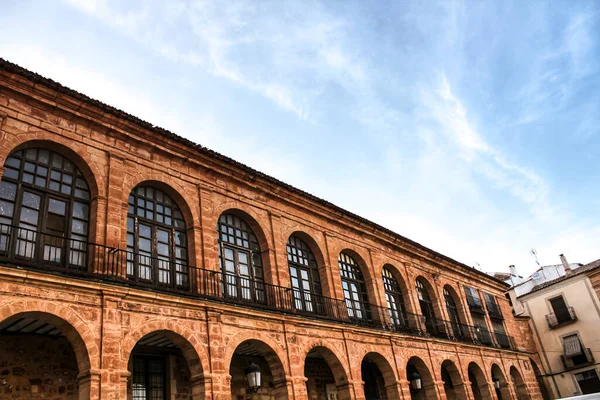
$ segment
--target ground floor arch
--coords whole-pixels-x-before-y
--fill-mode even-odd
[[[351,398],[347,373],[341,361],[332,350],[324,346],[315,346],[307,352],[304,362],[304,373],[306,380],[306,387],[308,399],[319,399],[324,398],[328,399],[333,397],[339,400],[347,400]]]
[[[508,400],[512,398],[512,395],[510,390],[509,383],[506,378],[501,368],[497,364],[493,364],[491,370],[492,383],[493,383],[496,396],[499,400]]]
[[[406,367],[406,378],[409,384],[410,395],[412,400],[434,400],[438,399],[435,382],[430,370],[425,362],[421,358],[414,356],[408,360]]]
[[[267,344],[259,340],[250,339],[242,342],[238,345],[232,355],[229,367],[229,373],[231,377],[230,385],[232,398],[242,398],[250,400],[257,399],[270,398],[280,400],[288,399],[289,394],[285,371],[282,361],[274,349]],[[261,378],[259,387],[252,387],[251,383],[248,379],[248,371],[253,368],[258,368]]]
[[[204,385],[202,364],[196,351],[189,341],[177,333],[167,330],[157,330],[146,334],[138,341],[130,352],[127,368],[130,373],[127,382],[127,400],[164,400],[174,398],[201,400],[205,399],[205,385]]]
[[[488,382],[484,373],[477,363],[471,362],[468,366],[468,376],[470,383],[473,396],[475,400],[490,400],[494,398],[492,395],[489,383]]]
[[[70,323],[55,315],[44,312],[20,312],[0,321],[0,372],[2,376],[2,390],[4,395],[13,399],[23,399],[58,396],[62,399],[71,400],[81,400],[89,398],[90,388],[90,360],[86,344],[79,333]]]
[[[529,400],[530,396],[526,385],[520,373],[515,366],[510,366],[510,374],[515,390],[516,395],[518,400]]]
[[[445,360],[441,366],[441,377],[444,384],[444,389],[447,400],[453,400],[466,399],[467,395],[462,377],[459,370],[456,366],[453,361],[449,360]]]
[[[392,367],[386,358],[380,354],[375,352],[369,352],[363,358],[361,365],[361,377],[364,384],[363,388],[365,400],[399,400],[400,396],[399,394],[396,376]]]
[[[537,364],[534,360],[530,358],[530,362],[532,366],[543,400],[550,400],[551,398],[547,387],[545,383],[542,371],[540,369]]]

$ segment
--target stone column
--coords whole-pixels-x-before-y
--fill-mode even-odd
[[[308,380],[305,376],[296,376],[291,378],[293,387],[293,395],[289,396],[296,400],[308,400],[308,395],[307,388],[306,384]]]
[[[100,390],[101,376],[100,371],[96,370],[88,370],[90,371],[85,371],[79,374],[77,378],[78,380],[78,400],[100,400]]]

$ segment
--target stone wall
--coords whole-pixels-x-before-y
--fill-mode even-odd
[[[78,399],[77,363],[73,349],[68,340],[64,336],[54,337],[22,334],[18,335],[0,334],[0,399],[38,399],[71,400]]]
[[[426,280],[437,318],[448,320],[442,289],[450,288],[464,323],[471,324],[462,285],[468,285],[495,295],[502,309],[508,334],[514,336],[519,350],[530,350],[531,335],[522,322],[514,319],[503,293],[506,287],[494,279],[402,237],[215,154],[193,148],[141,122],[69,92],[53,84],[18,71],[0,70],[0,166],[14,150],[30,147],[46,147],[67,156],[82,171],[91,189],[90,241],[121,249],[126,248],[127,198],[138,184],[154,185],[170,195],[181,208],[188,232],[189,263],[204,269],[219,270],[217,219],[226,210],[241,216],[253,229],[259,241],[266,282],[290,288],[285,246],[292,232],[303,236],[317,259],[324,295],[339,300],[344,299],[337,260],[343,250],[355,257],[365,278],[370,303],[381,308],[386,306],[381,269],[389,267],[402,287],[408,312],[420,313],[415,286],[416,278]],[[465,382],[469,362],[476,362],[488,375],[494,363],[507,375],[512,365],[521,372],[533,398],[537,398],[536,380],[528,366],[529,352],[508,351],[424,337],[416,337],[250,309],[97,282],[73,279],[0,266],[0,322],[27,312],[58,326],[71,344],[77,360],[79,399],[121,400],[127,398],[128,365],[132,351],[142,337],[156,331],[165,332],[180,349],[189,366],[191,399],[231,399],[230,363],[237,346],[247,340],[259,341],[273,377],[273,387],[268,396],[301,400],[307,397],[305,370],[306,354],[317,347],[333,372],[339,399],[362,399],[361,362],[367,354],[374,354],[385,381],[388,399],[410,398],[405,366],[411,357],[418,357],[429,374],[427,392],[445,398],[439,368],[446,359],[453,361]]]

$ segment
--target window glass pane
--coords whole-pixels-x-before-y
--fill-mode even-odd
[[[14,208],[14,203],[5,201],[4,200],[0,200],[0,215],[2,215],[6,217],[11,217],[13,216]]]
[[[51,213],[53,213],[61,215],[65,215],[66,211],[66,202],[54,199],[49,199],[48,210]]]
[[[14,201],[16,197],[17,185],[13,183],[5,181],[0,181],[0,198],[8,200]]]
[[[40,196],[32,193],[26,192],[23,195],[22,205],[38,210],[40,206],[40,200],[41,200]]]
[[[32,225],[37,225],[38,222],[39,212],[31,209],[23,208],[21,209],[20,220],[21,222],[25,222]]]
[[[73,205],[73,217],[86,220],[88,219],[89,211],[89,206],[85,204],[78,202],[74,202]]]

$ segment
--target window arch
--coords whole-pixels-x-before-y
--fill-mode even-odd
[[[382,274],[388,311],[392,323],[396,326],[406,326],[406,312],[404,300],[402,294],[402,290],[389,268],[385,267],[384,266]]]
[[[189,287],[187,238],[186,225],[181,210],[172,198],[156,187],[144,185],[138,185],[130,194],[128,199],[127,238],[127,274],[129,278],[145,282],[154,282],[155,284],[185,289]]]
[[[426,331],[430,334],[435,334],[437,327],[437,322],[435,317],[433,304],[430,298],[429,293],[424,282],[421,278],[417,278],[416,283],[416,289],[419,302],[422,314],[425,319],[425,325]]]
[[[371,312],[369,307],[367,291],[362,272],[356,261],[349,255],[342,251],[338,258],[338,263],[342,279],[342,286],[347,307],[347,309],[350,319],[367,320],[371,320]]]
[[[11,153],[4,163],[5,171],[0,182],[0,253],[9,254],[25,260],[38,261],[70,268],[85,269],[87,265],[87,242],[89,233],[90,193],[88,184],[82,173],[72,161],[58,153],[44,148],[29,148]]]
[[[301,238],[296,235],[290,235],[286,246],[288,263],[295,307],[299,310],[314,312],[321,314],[323,313],[323,307],[322,290],[317,263],[313,253],[307,244]]]
[[[220,216],[217,225],[217,229],[219,236],[219,256],[225,297],[260,303],[266,302],[264,279],[260,246],[256,236],[253,231],[243,219],[231,213],[225,213]]]
[[[456,304],[454,298],[451,293],[447,284],[443,289],[443,294],[447,312],[452,330],[452,332],[456,338],[463,338],[464,336],[461,328],[462,326],[460,322],[457,305]]]

